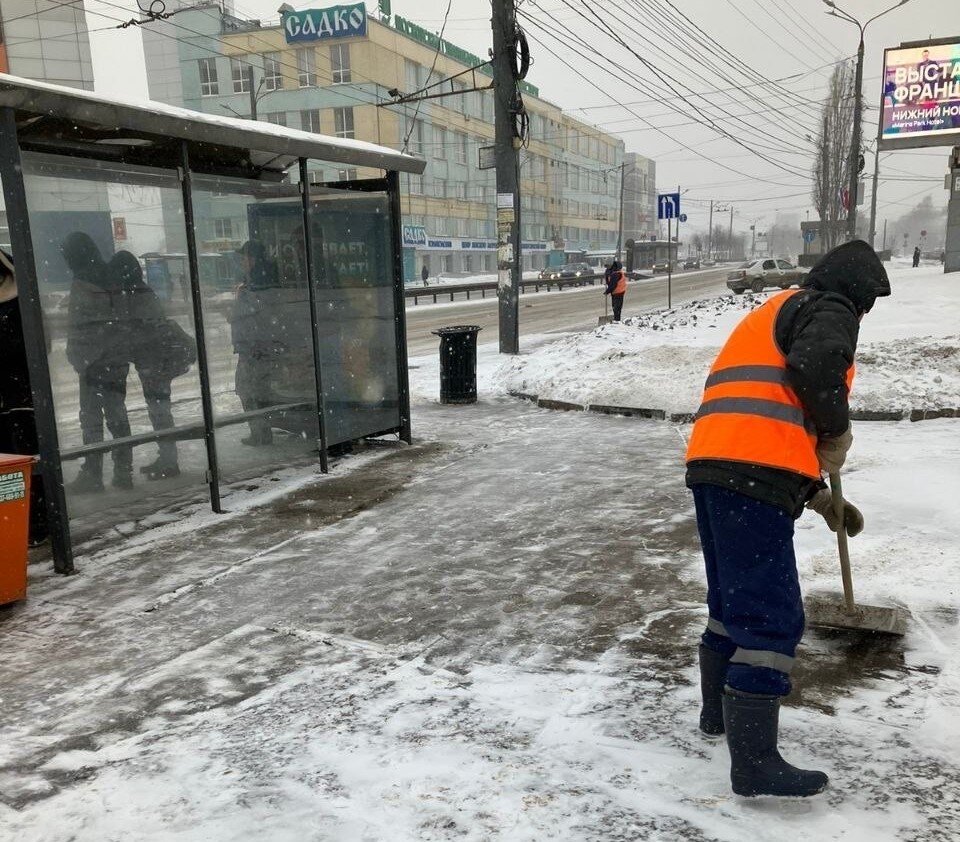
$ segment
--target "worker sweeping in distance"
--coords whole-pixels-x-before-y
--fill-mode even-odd
[[[827,788],[826,773],[799,769],[784,761],[777,748],[780,700],[791,691],[790,675],[805,622],[793,543],[794,523],[807,506],[823,516],[831,528],[852,536],[863,530],[863,517],[852,504],[844,503],[841,514],[820,474],[839,474],[853,440],[848,407],[860,321],[879,297],[890,295],[889,279],[877,253],[863,241],[851,241],[829,252],[808,274],[801,289],[778,293],[739,322],[711,368],[686,454],[688,486],[693,493],[708,585],[708,621],[699,646],[702,697],[700,729],[709,736],[725,734],[731,758],[731,784],[738,795],[811,796]]]

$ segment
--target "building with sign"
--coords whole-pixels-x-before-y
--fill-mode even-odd
[[[431,275],[465,275],[495,271],[495,172],[482,166],[483,150],[494,143],[494,104],[490,77],[481,59],[398,15],[387,21],[377,20],[360,3],[287,12],[272,24],[238,18],[214,4],[194,6],[143,30],[151,98],[215,114],[250,116],[253,109],[261,120],[313,132],[377,143],[425,157],[428,166],[423,176],[403,176],[401,187],[406,278],[415,280],[426,265]],[[524,83],[524,102],[530,117],[530,142],[521,154],[524,269],[538,268],[564,259],[564,254],[615,249],[619,223],[620,174],[625,152],[622,140],[571,116],[541,98],[535,86]],[[231,246],[236,227],[226,202],[216,227],[200,233],[203,248],[214,252]],[[370,175],[350,168],[312,171],[311,180],[318,184],[346,181]],[[430,94],[452,94],[400,106],[393,101],[431,86]],[[651,192],[654,178],[646,176]]]

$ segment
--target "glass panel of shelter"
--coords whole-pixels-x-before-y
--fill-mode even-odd
[[[401,422],[397,350],[397,312],[394,286],[395,260],[391,236],[392,219],[388,193],[368,192],[311,186],[311,237],[316,266],[316,289],[327,442],[330,446],[399,429]]]
[[[298,185],[195,174],[193,178],[193,201],[196,237],[201,266],[200,278],[218,460],[224,495],[230,494],[229,483],[263,473],[265,469],[317,459],[319,434],[311,316],[304,248],[302,200]]]
[[[23,173],[48,350],[48,359],[71,531],[75,537],[157,512],[167,499],[173,503],[206,493],[207,458],[203,440],[201,400],[180,181],[176,172],[33,153],[23,153]]]

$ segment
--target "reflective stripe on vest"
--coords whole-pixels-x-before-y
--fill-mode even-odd
[[[624,294],[627,290],[627,281],[626,274],[620,271],[619,275],[619,279],[616,286],[613,291],[613,294]]]
[[[784,304],[799,291],[791,290],[777,295],[749,314],[739,323],[716,358],[706,382],[702,403],[697,415],[686,456],[687,461],[707,459],[740,462],[786,470],[818,480],[820,473],[816,451],[817,437],[796,394],[787,382],[786,359],[776,343],[776,320]],[[853,367],[848,374],[848,387],[852,385]]]

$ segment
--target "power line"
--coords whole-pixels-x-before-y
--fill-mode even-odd
[[[657,131],[670,141],[703,159],[737,175],[753,180],[791,187],[795,185],[776,182],[756,176],[726,165],[684,143],[674,136],[653,125],[641,115],[626,106],[627,111],[634,114],[639,120]],[[548,36],[558,43],[561,48],[574,54],[588,61],[593,61],[590,57],[583,53],[562,34],[558,35],[552,28],[529,13],[521,9],[519,13],[536,25]],[[600,93],[609,97],[614,104],[619,104],[612,94],[584,74],[582,78]],[[530,36],[550,54],[561,61],[566,61],[552,51],[546,43],[535,36]],[[602,71],[616,80],[630,84],[621,74],[601,67]]]
[[[751,152],[765,161],[794,175],[805,178],[806,174],[801,174],[780,162],[775,161],[718,125],[709,114],[704,113],[705,120],[704,124],[719,134]],[[599,24],[591,20],[588,16],[578,10],[578,13],[600,31],[612,36],[614,40],[621,44],[627,49],[647,67],[662,75],[661,71],[653,63],[641,56],[624,42],[617,35],[599,16],[594,10],[587,6],[588,11],[599,20]],[[683,83],[677,82],[668,76],[663,82],[667,87],[671,91],[693,108],[694,104],[683,94],[676,87],[684,87]],[[620,70],[620,65],[615,63],[608,57],[594,48],[586,46],[586,49],[591,49],[597,57],[601,58],[605,63],[612,64]],[[535,18],[531,18],[543,29],[550,30],[551,28]],[[649,84],[648,80],[643,80],[635,74],[631,74],[639,81]],[[572,9],[571,0],[563,0]],[[573,35],[567,29],[564,35]],[[773,151],[781,152],[785,150],[778,149]],[[626,73],[631,72],[623,68]],[[555,38],[557,33],[552,32]]]

